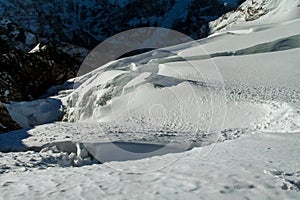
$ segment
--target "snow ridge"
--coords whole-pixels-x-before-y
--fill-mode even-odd
[[[233,26],[243,23],[243,22],[259,20],[261,18],[262,20],[266,19],[274,23],[277,18],[283,17],[284,13],[289,12],[290,10],[298,8],[300,5],[300,0],[248,0],[238,7],[236,11],[229,12],[218,19],[216,21],[210,22],[211,33],[219,32],[223,30],[229,29]]]

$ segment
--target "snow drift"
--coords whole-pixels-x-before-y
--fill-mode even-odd
[[[5,148],[20,146],[27,148],[49,146],[41,151],[20,153],[0,153],[1,195],[5,197],[20,196],[30,200],[30,194],[54,199],[58,197],[93,198],[97,195],[109,198],[154,198],[158,196],[168,198],[228,198],[299,199],[299,172],[300,92],[299,45],[300,17],[297,1],[247,1],[241,6],[244,8],[259,5],[265,13],[261,16],[260,9],[255,8],[259,16],[252,20],[237,20],[238,23],[197,42],[196,46],[185,44],[111,62],[85,75],[72,80],[76,87],[59,93],[55,98],[59,99],[66,108],[64,118],[67,122],[54,123],[40,126],[21,132],[15,132],[0,136],[0,142],[11,136],[5,143]],[[97,142],[104,144],[118,142],[125,144],[134,143],[132,148],[144,143],[163,145],[170,144],[184,145],[188,143],[187,147],[197,147],[187,152],[156,156],[135,161],[113,162],[108,151],[104,156],[112,161],[101,165],[61,168],[71,166],[79,160],[85,165],[95,163],[92,158],[85,158],[96,151],[103,152],[99,146],[94,146],[91,151],[81,146],[81,143],[97,144]],[[59,151],[57,144],[77,146],[71,153]],[[243,16],[240,10],[227,16]],[[216,24],[226,23],[221,18]],[[18,137],[17,143],[9,142]],[[70,187],[79,189],[74,192]]]

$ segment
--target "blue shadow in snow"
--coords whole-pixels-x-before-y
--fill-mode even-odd
[[[29,148],[23,144],[22,140],[23,140],[30,137],[31,135],[27,132],[31,129],[21,129],[19,130],[13,131],[5,133],[0,135],[0,152],[12,152],[21,151],[25,151]]]

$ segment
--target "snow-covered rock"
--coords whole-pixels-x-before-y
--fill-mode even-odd
[[[248,0],[238,7],[236,11],[230,12],[224,15],[215,21],[210,22],[211,33],[225,31],[231,29],[241,29],[242,25],[250,24],[245,22],[254,21],[248,26],[259,26],[260,24],[271,25],[275,23],[283,22],[287,20],[287,18],[293,18],[297,19],[299,15],[297,13],[299,9],[298,8],[300,5],[300,0]]]
[[[41,43],[38,43],[33,49],[28,52],[29,53],[34,53],[39,52],[46,49],[47,48],[46,45],[42,46],[41,47]]]
[[[4,104],[14,121],[18,123],[22,128],[28,128],[57,121],[61,119],[63,114],[63,110],[61,102],[59,100],[48,98],[50,99],[41,99],[29,102],[12,102],[8,104]]]

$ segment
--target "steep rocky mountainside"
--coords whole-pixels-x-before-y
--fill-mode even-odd
[[[206,36],[208,32],[207,26],[207,22],[216,19],[220,16],[236,7],[235,0],[228,1],[229,3],[224,3],[224,1],[214,0],[147,0],[145,1],[137,0],[68,0],[64,1],[56,0],[51,1],[45,0],[36,1],[32,0],[23,1],[21,0],[0,0],[0,15],[4,19],[11,21],[23,29],[27,32],[19,33],[20,37],[25,38],[29,43],[33,43],[38,40],[44,39],[67,42],[88,48],[92,48],[100,42],[109,37],[122,31],[138,27],[151,26],[156,26],[174,29],[182,32],[196,39]]]
[[[2,102],[30,100],[35,99],[44,94],[47,89],[52,86],[64,83],[67,80],[75,76],[80,63],[75,61],[72,57],[67,54],[60,51],[53,47],[48,47],[44,46],[38,51],[34,53],[25,53],[19,50],[10,48],[4,42],[0,40],[1,49],[0,50],[1,57],[0,62],[1,67],[0,74],[0,101]]]

